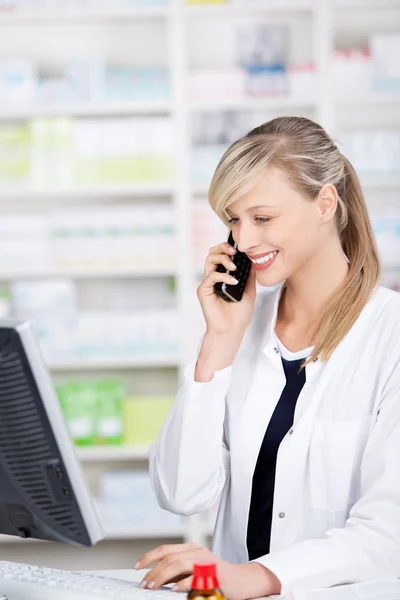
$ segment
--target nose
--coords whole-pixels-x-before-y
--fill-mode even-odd
[[[239,251],[246,253],[254,253],[254,250],[258,247],[259,241],[254,227],[241,225],[240,230],[235,235],[235,240],[238,246]]]

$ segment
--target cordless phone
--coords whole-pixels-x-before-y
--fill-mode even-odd
[[[223,264],[218,264],[217,271],[223,273],[227,273],[236,278],[240,283],[231,285],[224,282],[219,282],[214,285],[214,289],[217,295],[229,302],[239,302],[243,295],[252,264],[251,261],[246,254],[237,249],[237,245],[233,238],[231,230],[228,239],[228,243],[232,245],[237,251],[234,256],[230,257],[232,261],[237,267],[235,271],[229,271]]]

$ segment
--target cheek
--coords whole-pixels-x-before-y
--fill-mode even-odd
[[[292,261],[296,262],[300,262],[306,257],[313,253],[319,244],[319,231],[313,219],[303,215],[299,217],[290,219],[284,228],[280,240],[281,248],[285,256]]]

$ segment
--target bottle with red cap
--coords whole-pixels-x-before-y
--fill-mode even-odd
[[[215,563],[196,563],[194,566],[192,587],[188,594],[188,600],[207,598],[207,600],[225,600],[225,597],[219,586],[219,582],[217,576]]]

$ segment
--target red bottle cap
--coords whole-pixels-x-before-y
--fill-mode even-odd
[[[194,566],[193,576],[192,589],[201,590],[209,590],[219,588],[219,583],[216,572],[216,563],[195,563]]]

